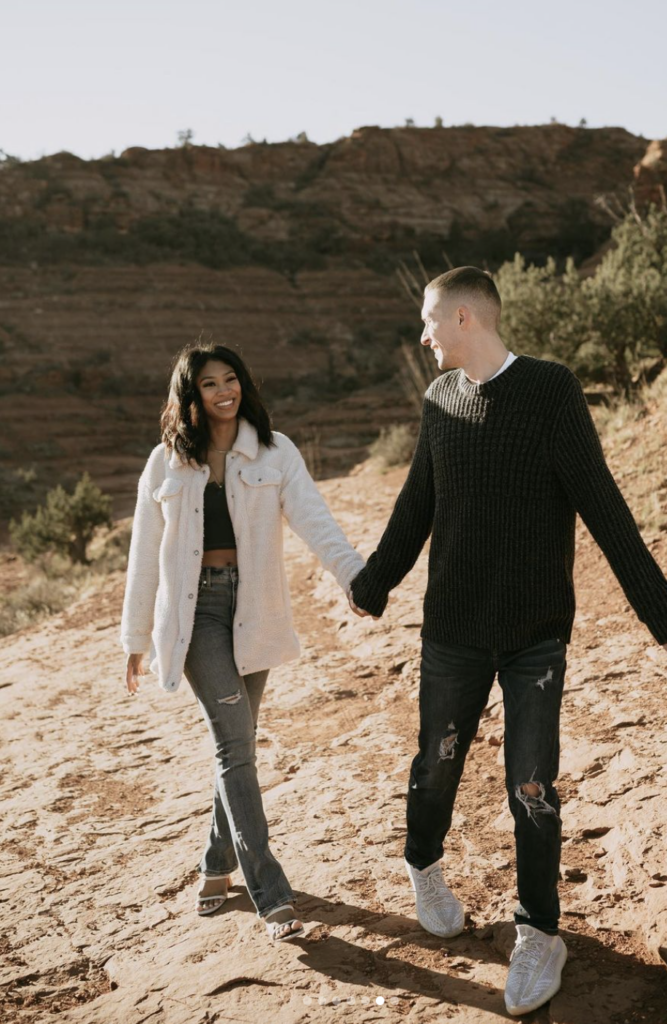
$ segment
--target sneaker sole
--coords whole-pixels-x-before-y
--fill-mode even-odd
[[[506,1005],[507,1012],[513,1016],[523,1015],[532,1011],[542,1006],[554,996],[561,989],[561,973],[567,959],[567,949],[563,943],[563,947],[559,957],[559,961],[557,966],[558,976],[554,981],[553,986],[538,1000],[525,1006],[517,1007]]]
[[[462,925],[455,930],[446,932],[440,931],[435,931],[427,926],[417,916],[418,922],[422,928],[431,934],[441,938],[452,938],[461,934],[465,927],[465,919]]]

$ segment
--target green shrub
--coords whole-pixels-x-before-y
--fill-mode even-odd
[[[45,504],[37,508],[34,514],[24,512],[20,521],[11,520],[9,526],[10,536],[19,553],[28,561],[34,561],[45,552],[52,551],[67,555],[74,563],[89,564],[87,548],[98,526],[111,527],[111,498],[102,492],[85,472],[70,495],[61,485],[47,492]]]
[[[521,254],[516,253],[513,260],[502,265],[494,278],[502,299],[502,336],[509,348],[540,358],[547,356],[570,363],[582,341],[580,332],[584,317],[580,278],[572,259],[568,259],[563,275],[557,272],[556,261],[550,257],[544,267],[528,265]]]
[[[629,213],[614,229],[612,235],[614,245],[605,255],[594,276],[583,281],[582,290],[587,318],[585,326],[589,340],[602,351],[617,391],[628,395],[635,385],[631,377],[641,361],[659,356],[667,359],[667,209],[658,210],[653,204],[644,220]]]
[[[545,267],[527,266],[524,257],[517,253],[512,261],[501,265],[495,278],[503,303],[501,333],[508,346],[516,351],[566,362],[585,381],[608,381],[617,393],[628,396],[639,386],[641,369],[651,360],[667,359],[667,209],[659,210],[652,204],[643,219],[633,207],[612,230],[612,245],[591,277],[581,278],[571,257],[567,260],[564,273],[558,274],[555,260],[549,257]]]

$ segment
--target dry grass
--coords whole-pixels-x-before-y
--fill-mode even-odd
[[[101,532],[91,545],[91,564],[87,566],[72,564],[67,558],[57,555],[46,556],[33,564],[26,567],[27,579],[17,587],[0,597],[0,636],[8,635],[60,612],[76,600],[88,593],[93,593],[103,585],[110,572],[126,569],[131,527],[130,520],[125,520],[109,531]]]
[[[370,456],[377,461],[382,472],[390,467],[407,464],[411,460],[415,446],[415,438],[412,429],[406,424],[395,424],[387,428],[383,428],[379,436],[372,444],[369,449]]]
[[[614,401],[607,407],[596,407],[593,412],[609,465],[627,500],[645,539],[650,542],[667,530],[667,370],[663,372],[652,384],[644,388],[633,402]]]

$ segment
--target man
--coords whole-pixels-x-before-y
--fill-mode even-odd
[[[515,914],[517,933],[505,991],[507,1011],[517,1016],[543,1004],[558,990],[567,948],[558,933],[559,905],[557,888],[561,840],[560,802],[553,784],[558,772],[560,707],[575,607],[573,580],[575,521],[578,511],[607,558],[635,612],[667,650],[667,581],[643,541],[630,511],[609,470],[580,384],[566,365],[508,352],[498,332],[502,304],[491,276],[475,267],[458,267],[436,278],[424,289],[422,344],[431,348],[442,373],[426,391],[418,441],[409,472],[380,543],[350,586],[350,605],[359,614],[383,615],[389,592],[406,576],[432,531],[422,632],[419,750],[411,765],[407,803],[406,867],[415,892],[417,918],[426,930],[446,938],[458,934],[464,927],[464,908],[443,881],[440,862],[465,759],[497,672],[504,699],[506,784],[515,826],[519,905]]]

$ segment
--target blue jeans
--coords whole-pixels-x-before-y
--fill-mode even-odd
[[[215,778],[211,828],[198,871],[205,875],[230,873],[240,865],[249,894],[260,918],[284,903],[294,903],[294,896],[283,870],[269,849],[269,836],[256,769],[255,737],[259,707],[269,670],[239,676],[233,657],[233,621],[239,575],[237,567],[224,568],[204,568],[201,572],[192,638],[187,654],[184,673],[194,693],[213,740],[215,751]]]
[[[496,674],[503,693],[505,728],[505,779],[511,813],[514,817],[519,905],[514,916],[516,923],[526,923],[552,935],[557,932],[560,909],[557,889],[561,843],[560,801],[553,784],[558,775],[560,710],[566,665],[566,643],[554,638],[521,650],[500,651],[437,643],[423,638],[421,666],[419,750],[412,763],[408,790],[405,859],[420,870],[439,860],[443,854],[443,841],[451,825],[453,807],[468,750],[476,732]],[[529,795],[521,788],[532,781],[537,787],[537,795]],[[484,788],[478,786],[478,801],[484,801]]]

